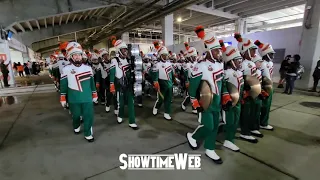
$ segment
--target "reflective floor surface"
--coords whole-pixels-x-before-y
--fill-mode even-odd
[[[124,153],[155,153],[175,153],[179,152],[198,153],[203,153],[203,147],[196,151],[192,151],[186,142],[185,133],[192,130],[198,125],[196,116],[192,114],[190,108],[186,112],[182,112],[180,108],[181,97],[173,100],[173,122],[165,121],[161,113],[155,118],[152,114],[152,108],[156,97],[144,98],[144,108],[136,108],[137,121],[140,127],[138,131],[131,130],[128,126],[127,121],[120,125],[116,123],[116,118],[112,112],[108,113],[104,112],[104,106],[100,105],[95,107],[95,114],[94,133],[96,141],[90,144],[85,141],[82,135],[73,135],[71,118],[67,110],[63,109],[58,101],[59,97],[53,86],[53,84],[33,86],[22,92],[2,93],[0,100],[0,180],[16,180],[20,179],[29,180],[43,179],[62,180],[79,180],[83,179],[96,180],[132,180],[151,179],[158,180],[162,179],[205,180],[219,179],[230,180],[236,179],[253,180],[283,180],[296,179],[319,180],[320,146],[320,98],[298,94],[288,95],[278,93],[274,95],[270,122],[275,128],[274,132],[261,131],[266,136],[259,140],[259,144],[251,144],[237,139],[235,143],[241,148],[241,153],[235,153],[222,147],[223,134],[220,135],[217,142],[217,152],[225,162],[221,165],[216,165],[206,157],[202,155],[202,171],[125,171],[120,169],[119,154]]]

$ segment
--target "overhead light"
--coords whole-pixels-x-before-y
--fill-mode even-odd
[[[178,17],[177,20],[177,22],[182,22],[182,18],[180,17]]]

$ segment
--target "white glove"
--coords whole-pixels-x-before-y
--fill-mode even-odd
[[[66,96],[65,95],[61,95],[60,98],[60,102],[63,108],[66,108],[67,104],[66,100]]]
[[[64,109],[65,107],[66,109],[67,105],[66,101],[60,101],[61,104]]]
[[[98,98],[93,98],[93,102],[95,102],[95,104],[98,100]]]

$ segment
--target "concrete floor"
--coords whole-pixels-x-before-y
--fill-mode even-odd
[[[91,144],[86,142],[82,135],[73,135],[71,118],[67,110],[63,110],[58,100],[58,93],[53,89],[53,85],[38,85],[27,87],[23,91],[15,90],[2,92],[3,100],[0,109],[0,180],[50,180],[78,180],[82,179],[97,180],[124,180],[159,179],[210,180],[214,179],[275,180],[298,179],[319,180],[320,144],[320,98],[296,94],[290,96],[278,93],[274,95],[270,122],[275,128],[274,132],[261,131],[266,135],[256,144],[252,144],[236,139],[236,143],[241,149],[241,153],[235,153],[223,148],[221,144],[223,137],[219,137],[217,144],[217,152],[225,162],[221,165],[216,165],[206,157],[202,155],[202,171],[124,171],[119,168],[120,163],[118,159],[121,153],[176,153],[180,152],[197,153],[203,153],[203,148],[196,151],[191,151],[186,141],[185,133],[192,130],[197,124],[196,116],[188,112],[181,112],[179,104],[183,100],[179,98],[175,99],[173,107],[174,111],[173,116],[174,121],[170,122],[164,121],[162,114],[155,117],[151,114],[154,99],[145,99],[145,108],[136,108],[137,120],[141,130],[134,131],[129,128],[127,122],[118,125],[112,112],[108,114],[104,112],[104,106],[96,106],[94,130],[96,141]],[[8,103],[4,103],[5,99],[9,99]],[[9,96],[14,94],[15,99]]]

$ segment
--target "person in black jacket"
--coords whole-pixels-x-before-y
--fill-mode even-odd
[[[283,84],[285,80],[287,71],[290,64],[289,65],[289,61],[291,57],[291,55],[287,55],[283,61],[282,60],[281,66],[279,71],[280,75],[280,78],[278,88],[284,88]]]
[[[310,90],[308,91],[312,92],[316,92],[316,89],[318,85],[318,83],[320,79],[320,59],[317,63],[317,64],[313,73],[313,77],[314,81],[313,88]],[[320,94],[320,91],[319,92]]]
[[[297,78],[297,71],[300,65],[300,62],[299,62],[301,58],[300,55],[297,54],[293,56],[294,60],[294,61],[289,64],[288,69],[286,75],[286,87],[284,93],[291,95],[293,90],[295,81]]]

